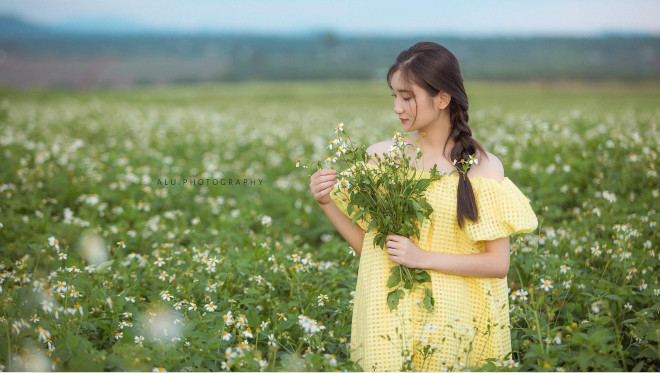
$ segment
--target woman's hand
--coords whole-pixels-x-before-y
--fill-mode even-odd
[[[332,200],[330,196],[330,193],[337,182],[336,173],[335,169],[322,169],[313,174],[310,178],[310,189],[314,197],[319,204],[323,205],[331,202]]]
[[[414,269],[418,268],[423,269],[427,263],[428,257],[427,259],[428,252],[421,249],[407,237],[392,234],[387,236],[385,245],[391,260],[406,267]]]

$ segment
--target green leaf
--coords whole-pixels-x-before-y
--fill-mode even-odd
[[[620,297],[616,295],[612,294],[609,294],[604,296],[606,298],[620,302],[624,303],[623,302],[623,299]]]
[[[387,284],[388,288],[392,288],[399,284],[401,280],[400,273],[396,265],[395,267],[391,267],[396,271],[392,271],[391,276],[390,274]]]
[[[421,283],[427,282],[431,282],[431,278],[429,273],[427,271],[419,269],[414,270],[414,279]]]
[[[368,225],[365,231],[365,232],[369,232],[374,228],[377,226],[377,221],[374,219],[372,219]]]
[[[431,183],[432,179],[420,179],[417,185],[421,190],[426,190],[430,183]]]
[[[432,293],[427,287],[425,290],[425,296],[423,302],[425,307],[428,312],[433,312],[433,308],[435,304],[435,301],[432,295]]]
[[[398,289],[388,293],[387,299],[387,303],[389,307],[390,311],[391,311],[397,307],[401,298],[404,294],[403,290],[399,289]]]

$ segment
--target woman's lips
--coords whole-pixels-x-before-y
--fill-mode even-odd
[[[401,124],[405,124],[408,120],[409,119],[400,118],[400,121],[403,123]]]

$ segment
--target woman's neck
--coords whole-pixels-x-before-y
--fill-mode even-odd
[[[431,158],[442,157],[449,160],[452,147],[453,147],[453,143],[452,139],[448,140],[450,132],[450,126],[448,122],[445,126],[440,124],[435,125],[416,131],[412,137],[410,143],[419,145],[423,153]]]

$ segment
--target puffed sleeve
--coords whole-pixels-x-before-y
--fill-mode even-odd
[[[537,217],[533,211],[527,198],[510,179],[505,178],[500,182],[485,178],[479,178],[477,183],[473,182],[473,188],[478,211],[478,218],[476,222],[466,220],[465,230],[469,238],[474,241],[489,241],[519,233],[529,233],[534,231],[538,225]]]
[[[349,201],[349,189],[340,187],[341,182],[339,182],[334,185],[333,189],[330,194],[331,198],[337,206],[344,214],[350,218],[356,213],[356,208],[353,207],[352,214],[348,215],[347,209]],[[355,222],[365,231],[369,223],[366,219],[359,219]],[[346,169],[337,175],[337,179],[341,181],[342,177],[348,176],[352,173],[350,169]]]

